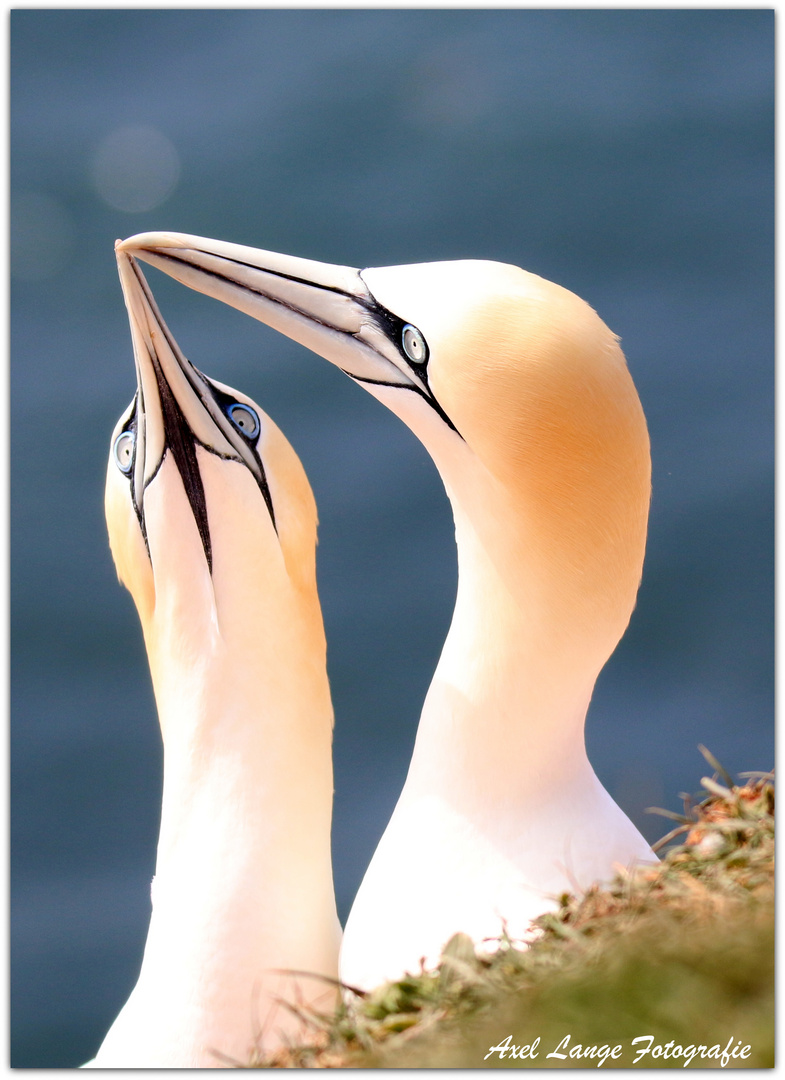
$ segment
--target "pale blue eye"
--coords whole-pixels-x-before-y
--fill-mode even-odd
[[[427,358],[427,349],[425,341],[420,331],[415,327],[410,324],[406,324],[403,329],[402,336],[402,342],[404,350],[409,359],[418,364],[424,363]]]
[[[125,474],[129,474],[133,466],[133,462],[135,443],[135,433],[131,431],[120,432],[114,443],[113,452],[115,462],[119,469]]]
[[[244,435],[250,439],[256,438],[260,431],[260,421],[256,412],[247,405],[239,403],[235,403],[229,407],[228,414],[233,423]]]

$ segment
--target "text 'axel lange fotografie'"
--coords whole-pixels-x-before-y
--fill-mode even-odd
[[[742,1046],[740,1041],[731,1037],[723,1049],[719,1043],[711,1046],[701,1044],[684,1046],[677,1044],[674,1039],[665,1044],[655,1043],[654,1035],[643,1035],[632,1039],[629,1046],[637,1054],[632,1064],[636,1064],[648,1055],[651,1059],[672,1060],[683,1059],[683,1067],[687,1067],[695,1057],[717,1061],[720,1067],[726,1067],[732,1059],[747,1059],[751,1051],[751,1045]],[[570,1046],[571,1035],[565,1035],[556,1048],[544,1056],[547,1058],[580,1060],[595,1059],[598,1068],[609,1059],[618,1060],[623,1052],[623,1045],[584,1046],[579,1043]],[[496,1052],[502,1060],[507,1054],[511,1058],[534,1060],[540,1055],[540,1036],[531,1043],[521,1046],[512,1045],[512,1034],[496,1046],[489,1048],[486,1059]]]

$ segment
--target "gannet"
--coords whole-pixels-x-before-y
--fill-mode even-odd
[[[99,1068],[214,1067],[247,1062],[261,1034],[265,1051],[278,1047],[281,1033],[299,1032],[300,1022],[279,1000],[329,1010],[333,1006],[340,936],[332,880],[330,834],[333,787],[331,753],[333,715],[326,671],[326,646],[315,578],[316,506],[299,458],[275,424],[251,398],[200,373],[186,360],[164,322],[136,261],[118,250],[119,271],[132,332],[138,385],[136,395],[113,431],[107,474],[105,504],[110,543],[119,578],[132,594],[142,623],[164,745],[163,800],[150,924],[139,980],[90,1066]],[[294,978],[281,970],[314,973]]]
[[[460,930],[479,942],[501,936],[527,937],[532,919],[555,906],[559,895],[611,877],[615,866],[656,860],[647,842],[606,792],[588,762],[583,727],[595,680],[628,625],[641,578],[650,494],[650,442],[643,412],[617,338],[587,304],[568,290],[513,265],[471,260],[357,270],[184,234],[147,232],[124,241],[123,248],[187,285],[245,311],[335,363],[404,421],[428,449],[443,479],[454,513],[459,575],[454,616],[424,705],[404,789],[363,880],[345,928],[340,970],[347,983],[366,988],[436,961],[445,942]]]

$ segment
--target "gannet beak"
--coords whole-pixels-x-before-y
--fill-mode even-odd
[[[137,395],[134,410],[128,422],[134,433],[134,451],[130,477],[133,503],[144,533],[144,493],[159,468],[166,452],[171,452],[181,477],[203,544],[207,561],[211,565],[210,542],[204,491],[196,451],[198,445],[222,457],[244,463],[256,478],[272,514],[266,478],[258,453],[233,425],[215,397],[215,388],[184,356],[165,323],[147,283],[135,259],[122,249],[118,240],[116,247],[118,269],[131,329],[137,379]]]
[[[238,308],[326,358],[360,383],[380,384],[414,390],[435,404],[426,380],[408,360],[401,341],[406,323],[375,301],[358,269],[300,258],[186,234],[153,232],[135,235],[118,244],[119,250],[149,263],[192,288]]]

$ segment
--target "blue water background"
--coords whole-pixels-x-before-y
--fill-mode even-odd
[[[18,274],[12,281],[12,1051],[16,1066],[74,1066],[92,1055],[134,983],[144,942],[156,840],[161,758],[156,716],[136,612],[114,574],[102,517],[103,479],[111,429],[133,393],[132,352],[111,246],[116,237],[164,227],[360,267],[463,257],[512,261],[578,292],[619,333],[649,421],[655,470],[650,535],[643,585],[629,631],[600,679],[588,718],[588,752],[604,784],[651,839],[667,824],[642,812],[651,803],[679,809],[679,791],[694,791],[707,768],[695,747],[704,742],[731,771],[770,768],[773,760],[773,12],[764,10],[385,10],[135,11],[19,10],[12,13],[12,237]],[[450,619],[457,574],[449,506],[431,460],[402,423],[328,364],[238,313],[183,288],[149,269],[150,283],[185,354],[204,371],[254,396],[280,424],[305,463],[320,509],[319,573],[336,716],[335,878],[344,917],[403,781],[421,704]],[[91,178],[96,151],[114,128],[150,124],[172,141],[182,163],[179,183],[165,202],[147,213],[111,209]]]

